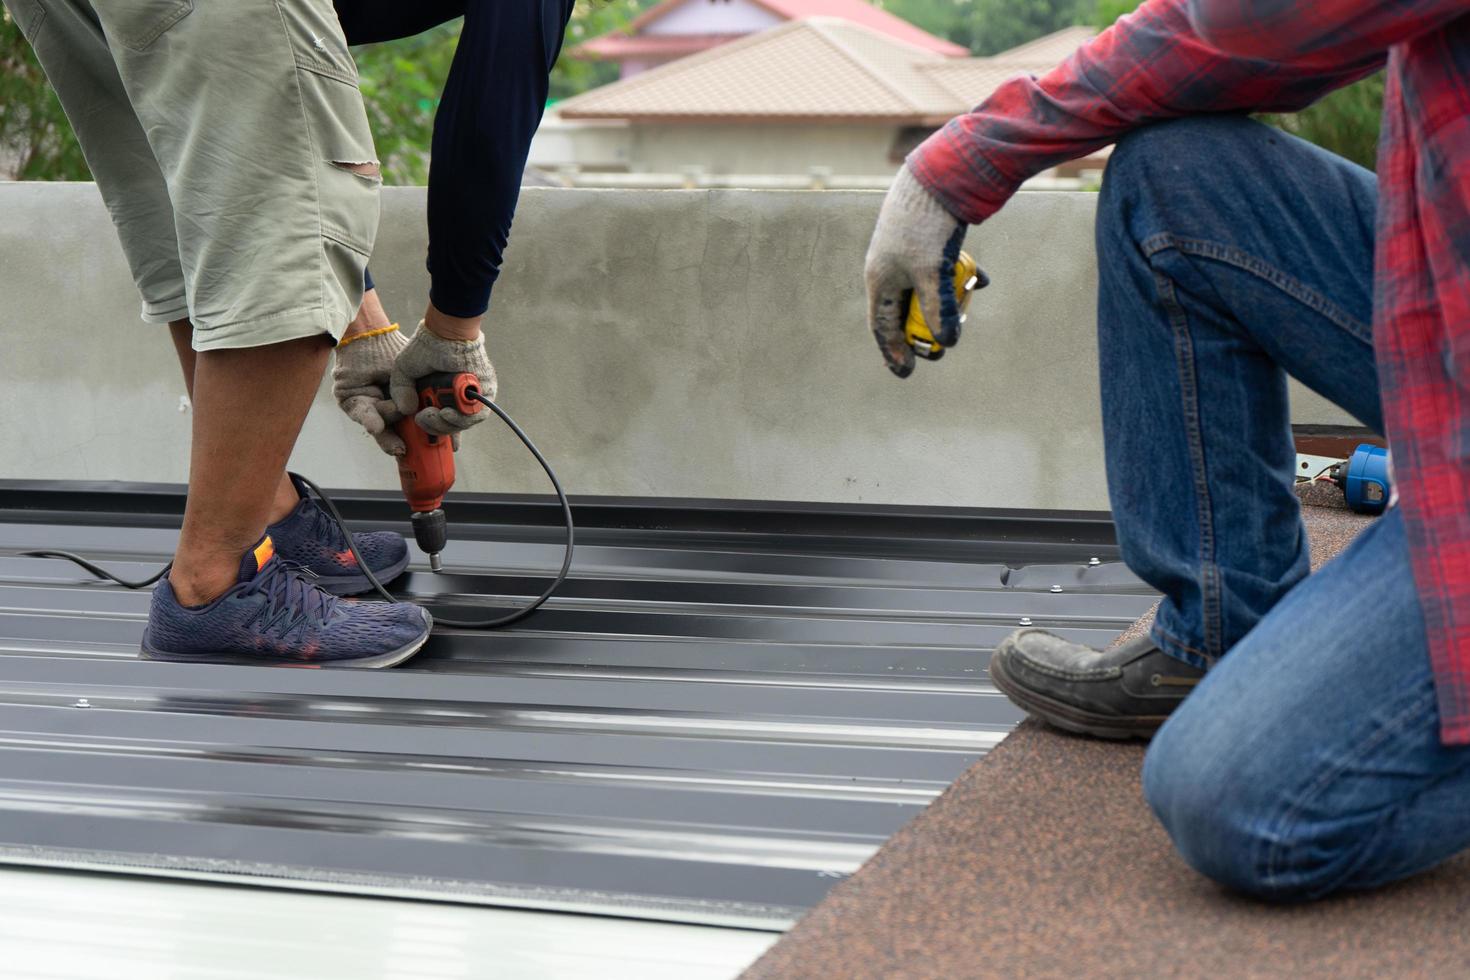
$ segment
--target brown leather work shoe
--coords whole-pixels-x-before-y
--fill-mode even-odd
[[[1102,653],[1038,629],[1020,629],[1002,641],[994,653],[989,670],[993,683],[1013,701],[1032,715],[1065,730],[1110,739],[1149,738],[1203,678],[1204,671],[1164,654],[1147,634]]]

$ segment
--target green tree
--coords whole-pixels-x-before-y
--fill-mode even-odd
[[[457,20],[411,38],[360,47],[353,51],[359,72],[359,80],[386,184],[424,184],[427,180],[433,122],[458,42],[460,26]]]
[[[1287,114],[1264,114],[1260,118],[1370,169],[1375,167],[1384,96],[1384,77],[1379,73],[1328,95],[1302,112]],[[1101,30],[1111,26],[1118,18],[1132,12],[1139,4],[1139,0],[1098,0],[1094,22]]]
[[[1066,27],[1088,22],[1092,17],[1096,0],[971,0],[965,7],[967,11],[965,19],[970,31],[969,45],[973,53],[979,56],[993,55]]]
[[[459,38],[460,24],[454,21],[418,36],[355,49],[365,102],[387,183],[420,184],[427,180],[433,121]],[[74,135],[29,46],[7,11],[0,7],[0,178],[67,180],[91,179]],[[565,43],[568,48],[592,37],[623,27],[654,0],[583,0],[575,7]],[[618,73],[616,64],[580,61],[563,54],[551,74],[550,99],[554,102],[615,79]]]
[[[0,9],[0,178],[70,180],[88,180],[90,174],[70,126],[31,49],[7,10]]]
[[[875,4],[893,15],[909,22],[932,34],[968,48],[972,48],[973,26],[969,19],[969,4],[953,0],[874,0]]]
[[[931,33],[967,47],[977,56],[993,55],[1066,27],[1092,22],[1096,0],[873,0],[887,11]]]
[[[1287,131],[1326,148],[1369,169],[1375,169],[1383,108],[1385,79],[1382,72],[1333,92],[1304,111],[1292,114],[1263,115],[1262,119]]]
[[[620,71],[615,63],[581,60],[570,57],[565,51],[584,42],[611,32],[625,30],[630,22],[658,0],[581,0],[575,7],[566,32],[564,49],[552,72],[550,98],[554,102],[616,80]]]

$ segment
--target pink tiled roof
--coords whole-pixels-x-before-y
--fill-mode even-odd
[[[964,47],[933,35],[902,19],[861,0],[750,0],[789,21],[811,17],[837,17],[865,26],[877,32],[947,57],[963,57],[969,53]],[[636,55],[604,52],[609,48],[601,42],[618,38],[629,39],[638,37],[643,27],[657,20],[690,0],[664,0],[633,20],[624,31],[614,32],[576,46],[570,52],[573,56],[616,59],[650,53],[639,49]],[[697,35],[705,38],[719,35]],[[620,51],[615,44],[611,51]]]
[[[577,47],[573,53],[580,57],[590,56],[607,60],[621,60],[629,58],[650,57],[671,58],[696,53],[745,36],[734,34],[679,35],[627,35],[619,33],[610,33],[596,38]]]
[[[560,104],[560,115],[567,119],[753,120],[859,119],[938,124],[963,109],[950,92],[919,70],[920,66],[943,63],[941,55],[839,18],[812,18],[789,22],[581,94]]]
[[[948,57],[961,57],[970,53],[962,46],[932,35],[913,24],[861,0],[753,0],[790,20],[812,17],[840,17],[887,35]]]
[[[1088,29],[1067,29],[991,58],[949,58],[840,18],[809,18],[790,22],[666,64],[582,94],[559,104],[562,118],[691,121],[883,120],[910,125],[937,125],[985,100],[1003,80],[1019,74],[1043,75],[1094,34]]]

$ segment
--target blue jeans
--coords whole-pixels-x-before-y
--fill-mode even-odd
[[[1427,648],[1400,515],[1392,509],[1322,570],[1308,578],[1308,548],[1296,497],[1286,378],[1292,375],[1381,433],[1382,417],[1370,334],[1376,180],[1370,173],[1286,134],[1241,117],[1208,117],[1154,125],[1124,138],[1111,158],[1100,200],[1098,225],[1100,358],[1109,486],[1123,557],[1134,571],[1164,594],[1153,636],[1166,653],[1210,671],[1155,737],[1142,772],[1145,795],[1187,862],[1229,886],[1271,898],[1298,899],[1377,885],[1423,870],[1470,845],[1470,749],[1441,747]]]

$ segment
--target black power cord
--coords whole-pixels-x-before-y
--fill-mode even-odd
[[[566,534],[564,559],[558,572],[546,589],[531,603],[508,614],[485,620],[457,620],[435,615],[435,624],[468,629],[490,629],[504,627],[524,619],[542,606],[566,580],[573,560],[575,543],[574,521],[568,498],[552,467],[530,438],[505,411],[478,391],[471,390],[466,393],[493,411],[514,433],[542,467],[554,488],[563,512]],[[375,591],[387,602],[396,603],[403,601],[391,594],[378,579],[357,550],[352,533],[333,501],[315,482],[298,474],[298,478],[316,497],[328,512],[346,539],[351,553]],[[21,557],[55,558],[69,560],[95,576],[130,589],[141,589],[154,585],[168,573],[172,566],[170,562],[148,579],[134,582],[124,579],[81,556],[62,550],[33,550],[19,553]]]

